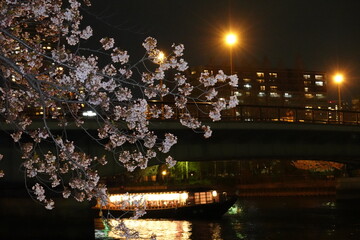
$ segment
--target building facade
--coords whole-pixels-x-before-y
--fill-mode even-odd
[[[251,69],[234,69],[233,73],[238,75],[239,80],[238,87],[223,91],[222,94],[228,94],[230,91],[238,97],[240,104],[247,105],[283,106],[295,107],[318,108],[327,108],[327,83],[326,74],[323,72],[302,70],[290,69],[275,69],[253,68]],[[226,68],[211,66],[201,66],[189,69],[193,78],[200,76],[200,73],[205,71],[216,74],[221,69],[228,73]]]

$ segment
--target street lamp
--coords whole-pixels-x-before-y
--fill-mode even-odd
[[[338,89],[338,99],[339,109],[340,111],[342,107],[341,100],[341,95],[340,86],[344,79],[343,75],[341,74],[336,74],[334,77],[334,81],[337,85]]]
[[[156,63],[160,65],[165,62],[166,58],[166,56],[164,52],[162,51],[158,51],[155,57]],[[163,79],[160,79],[160,88],[164,87],[163,86]],[[160,100],[163,101],[163,96],[164,95],[160,94]],[[159,72],[159,69],[156,69],[156,72]],[[163,103],[162,105],[162,110],[163,108]]]
[[[234,73],[233,72],[233,67],[232,52],[233,44],[234,46],[237,42],[237,37],[234,33],[230,33],[225,36],[225,41],[226,43],[229,47],[230,64],[230,74]]]

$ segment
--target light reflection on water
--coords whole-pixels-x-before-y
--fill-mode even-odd
[[[189,239],[191,228],[191,223],[187,221],[178,221],[147,219],[148,220],[142,219],[137,220],[125,219],[124,222],[126,227],[130,228],[138,231],[140,235],[140,239],[150,239],[152,234],[156,234],[156,239],[161,240],[166,240],[170,239],[179,240],[185,240]],[[108,234],[109,237],[116,238],[120,238],[120,236],[115,232],[110,231]],[[116,220],[113,219],[109,221],[111,225],[116,225]]]
[[[191,220],[187,221],[169,220],[125,220],[125,224],[129,227],[138,230],[142,239],[149,239],[152,233],[156,234],[158,240],[235,240],[239,239],[260,240],[266,239],[273,240],[295,240],[299,239],[336,240],[356,240],[360,239],[360,207],[358,203],[337,203],[334,199],[314,197],[302,198],[271,198],[249,199],[240,199],[228,212],[223,218],[216,220]],[[97,239],[104,239],[104,231],[97,230],[98,235]],[[119,239],[119,236],[111,235],[114,233],[108,232],[110,239]],[[102,232],[103,238],[98,234]]]
[[[221,227],[220,223],[216,222],[208,222],[204,220],[198,221],[171,220],[149,219],[137,219],[139,220],[124,219],[124,224],[129,228],[135,230],[139,232],[139,239],[150,239],[153,234],[155,234],[157,240],[190,240],[194,239],[219,240],[224,240],[221,237]],[[96,229],[95,231],[96,239],[127,239],[116,232],[106,228],[104,229]],[[109,223],[114,226],[117,225],[117,220],[111,219]],[[97,218],[99,219],[95,219],[95,225],[101,225],[101,219]]]

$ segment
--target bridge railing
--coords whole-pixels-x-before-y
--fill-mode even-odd
[[[278,106],[246,105],[240,105],[233,109],[226,110],[222,112],[221,119],[227,121],[258,122],[286,122],[307,123],[330,124],[353,125],[360,125],[360,112],[343,110],[322,109]],[[195,117],[201,120],[211,120],[208,115],[209,111],[213,108],[211,103],[203,102],[194,103],[188,104],[186,110],[177,110],[172,119],[179,119],[183,113],[188,111]],[[50,110],[39,110],[40,114],[35,110],[28,110],[27,114],[33,118],[41,118],[45,116],[41,113],[44,111],[47,118],[54,118]],[[172,102],[149,102],[149,107],[156,105],[155,106],[159,109],[163,109],[164,104],[171,106],[175,104]],[[86,110],[82,110],[77,114],[81,114]],[[149,110],[149,119],[151,119],[151,115]]]
[[[343,110],[320,109],[310,108],[275,106],[245,105],[240,105],[235,108],[237,109],[226,110],[222,112],[222,119],[225,120],[241,121],[246,122],[288,122],[307,123],[330,124],[355,125],[360,125],[360,112]],[[210,104],[198,103],[189,106],[188,109],[194,116],[202,120],[210,119],[206,113],[213,107]],[[174,117],[178,119],[183,112],[178,111]]]
[[[310,123],[333,124],[342,124],[359,125],[360,113],[352,111],[341,111],[326,109],[298,108],[281,107],[269,106],[239,106],[237,109],[236,120],[245,121],[260,121],[264,122],[268,121],[273,122],[295,122]]]

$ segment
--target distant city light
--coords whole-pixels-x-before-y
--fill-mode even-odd
[[[251,85],[247,83],[248,84],[244,84],[244,88],[250,89],[251,87]]]

